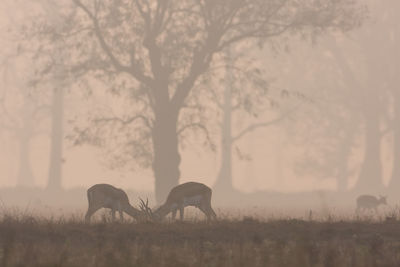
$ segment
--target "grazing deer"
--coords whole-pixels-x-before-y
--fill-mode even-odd
[[[130,204],[127,194],[123,190],[108,184],[97,184],[90,187],[87,191],[88,205],[88,209],[85,217],[85,221],[89,222],[91,217],[95,212],[101,208],[107,208],[111,209],[112,216],[112,220],[115,221],[115,212],[118,211],[120,215],[120,219],[123,220],[123,212],[128,214],[137,220],[143,220],[147,214],[142,210],[142,211],[135,208]]]
[[[178,209],[180,213],[180,220],[183,220],[184,214],[184,208],[188,206],[192,206],[196,207],[202,211],[206,216],[208,220],[216,218],[216,214],[212,208],[211,205],[212,190],[207,186],[201,183],[193,182],[188,182],[177,186],[172,189],[169,194],[165,203],[152,213],[151,216],[157,220],[161,220],[167,215],[172,212],[173,219],[177,218],[175,217]]]
[[[371,209],[375,210],[376,213],[377,211],[377,209],[380,204],[387,205],[387,197],[380,196],[379,199],[374,196],[370,195],[361,195],[356,199],[357,205],[356,212],[358,212],[362,210],[371,210]]]

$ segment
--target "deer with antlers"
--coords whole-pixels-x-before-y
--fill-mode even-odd
[[[91,217],[95,212],[101,208],[106,208],[111,209],[112,219],[114,222],[116,211],[119,211],[120,219],[123,220],[123,211],[138,221],[142,221],[147,219],[149,212],[143,208],[145,207],[141,205],[141,210],[137,209],[130,204],[127,194],[123,190],[108,184],[97,184],[90,187],[87,191],[88,205],[88,209],[85,217],[85,221],[89,222]]]
[[[177,186],[172,189],[169,194],[165,203],[153,212],[143,200],[141,200],[141,207],[142,211],[146,212],[149,216],[156,220],[161,220],[170,213],[172,213],[172,218],[175,219],[178,209],[180,213],[180,219],[183,220],[184,214],[184,208],[188,206],[192,206],[196,207],[202,211],[206,216],[207,220],[216,219],[216,215],[214,211],[211,206],[212,190],[207,186],[201,183],[193,182],[188,182]]]

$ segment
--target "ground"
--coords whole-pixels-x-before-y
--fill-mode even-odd
[[[119,222],[112,223],[103,217],[90,224],[85,224],[80,217],[38,217],[15,213],[11,215],[3,214],[0,220],[0,266],[173,266],[304,266],[400,266],[400,223],[395,216],[376,218],[359,218],[355,217],[344,220],[331,217],[319,220],[293,219],[256,219],[252,217],[243,217],[239,219],[221,219],[210,224],[202,220],[191,220],[184,222],[149,223]]]

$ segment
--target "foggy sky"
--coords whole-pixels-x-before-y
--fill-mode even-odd
[[[332,35],[323,38],[314,46],[297,39],[291,42],[288,53],[273,53],[267,45],[262,51],[255,52],[260,60],[259,64],[264,68],[266,78],[271,81],[271,88],[277,90],[282,88],[302,92],[317,102],[318,109],[306,103],[300,105],[299,109],[281,123],[254,131],[238,142],[237,146],[240,151],[250,156],[252,160],[239,160],[234,147],[233,166],[233,183],[236,188],[244,192],[250,192],[269,189],[283,192],[304,191],[320,189],[336,189],[336,178],[319,176],[311,173],[300,175],[294,171],[296,162],[303,157],[310,146],[306,137],[298,139],[299,135],[304,135],[304,127],[319,128],[321,120],[318,116],[313,124],[308,121],[310,112],[314,114],[322,105],[328,109],[327,116],[336,111],[335,107],[343,94],[340,92],[351,90],[342,80],[339,68],[333,61],[333,56],[326,47]],[[148,191],[153,190],[153,176],[151,170],[123,168],[119,170],[111,170],[103,163],[108,160],[101,149],[88,146],[76,147],[66,141],[64,141],[63,187],[68,188],[82,186],[87,187],[95,183],[105,182],[126,188]],[[182,151],[181,174],[181,182],[192,180],[202,182],[210,186],[214,184],[220,164],[219,154],[203,148],[201,139],[195,138]],[[1,135],[2,152],[0,152],[0,186],[15,186],[18,166],[18,145],[12,134],[5,131]],[[35,184],[46,186],[49,160],[49,137],[48,120],[44,124],[44,131],[35,137],[31,144],[31,161]],[[25,14],[29,14],[29,9],[14,9],[19,4],[12,1],[1,1],[0,6],[0,26],[3,54],[15,49],[15,44],[6,29],[14,23],[23,20]],[[363,52],[358,44],[358,37],[365,29],[361,28],[355,31],[353,39],[340,36],[333,36],[339,40],[339,45],[350,59],[351,65],[359,80],[363,81],[369,75],[365,70]],[[74,114],[84,114],[83,110],[88,109],[88,105],[96,105],[95,100],[82,100],[72,92],[66,99],[66,120]],[[383,180],[387,185],[392,167],[390,150],[392,141],[390,133],[382,142],[382,152]],[[359,145],[352,151],[352,161],[348,163],[356,170],[360,168],[363,152],[363,134],[357,134],[356,141]],[[17,73],[12,75],[16,80],[6,83],[2,82],[2,87],[7,86],[7,90],[17,90],[24,73]],[[279,116],[279,110],[269,109],[257,118],[260,122],[271,120]],[[235,118],[233,128],[237,132],[248,122],[248,118]],[[289,109],[296,106],[301,101],[291,100],[280,102],[281,109]],[[354,170],[349,177],[348,189],[355,184],[359,172]],[[109,103],[109,97],[100,92],[96,97],[100,102]],[[394,21],[382,21],[378,18],[374,23],[392,26]],[[391,66],[396,58],[387,56],[387,65]],[[65,128],[67,133],[72,126],[66,121]],[[115,109],[118,110],[119,103],[115,102]],[[217,145],[220,138],[215,134]],[[16,70],[25,68],[18,65]],[[384,96],[383,91],[376,94]],[[386,5],[383,0],[380,5]],[[16,10],[14,15],[10,10]],[[371,27],[368,22],[365,27]],[[378,85],[384,81],[377,81]]]

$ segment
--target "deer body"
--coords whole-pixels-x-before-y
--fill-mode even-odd
[[[108,184],[97,184],[90,187],[87,191],[88,205],[88,209],[85,217],[85,221],[89,222],[91,217],[95,212],[101,208],[106,208],[111,209],[112,219],[115,220],[115,212],[118,211],[120,215],[120,219],[123,220],[123,212],[128,214],[137,220],[141,219],[144,215],[141,211],[133,207],[129,202],[128,196],[123,190]]]
[[[184,208],[188,206],[193,206],[201,210],[206,216],[209,221],[211,218],[215,219],[216,215],[214,211],[211,206],[212,190],[207,186],[201,183],[193,182],[188,182],[177,186],[172,189],[169,194],[165,203],[156,210],[153,215],[161,219],[167,215],[172,212],[172,217],[175,219],[178,209],[180,213],[180,219],[183,220],[184,214]]]
[[[356,201],[357,205],[356,212],[358,212],[362,210],[369,210],[373,209],[373,210],[377,211],[378,206],[382,204],[385,205],[387,204],[386,197],[384,197],[380,196],[379,199],[374,196],[370,195],[362,195],[358,197]]]

